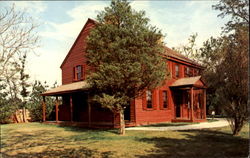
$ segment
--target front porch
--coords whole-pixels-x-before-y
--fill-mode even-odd
[[[69,126],[94,127],[114,127],[114,115],[111,111],[95,106],[91,106],[89,93],[88,89],[89,87],[85,81],[80,81],[82,82],[77,82],[64,85],[58,87],[42,93],[43,99],[42,105],[43,109],[43,122],[50,124],[56,124],[64,126]],[[46,120],[46,97],[55,97],[55,120],[51,121]]]
[[[59,87],[52,89],[41,94],[43,97],[42,108],[43,106],[43,122],[49,124],[57,124],[63,126],[76,126],[80,127],[101,128],[119,128],[119,114],[115,114],[109,110],[97,105],[93,105],[90,102],[91,97],[89,93],[89,88],[85,80],[80,82],[77,82],[59,86]],[[54,105],[55,107],[54,118],[56,119],[50,120],[46,120],[46,97],[54,97],[55,101]],[[131,114],[135,110],[129,106],[125,111],[125,123],[126,127],[135,126],[134,119]]]
[[[195,77],[183,78],[182,78],[176,81],[170,86],[174,104],[174,117],[171,122],[205,122],[206,120],[206,87],[200,76]]]

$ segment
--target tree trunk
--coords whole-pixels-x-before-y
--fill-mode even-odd
[[[15,123],[19,123],[17,115],[17,110],[13,115],[14,121]]]
[[[244,124],[244,121],[239,118],[234,120],[235,123],[234,124],[233,135],[235,136],[239,135],[240,132]]]
[[[119,134],[121,135],[125,135],[125,125],[124,116],[124,112],[122,109],[120,112],[120,125]]]
[[[22,112],[23,118],[23,122],[27,122],[26,117],[26,111],[25,107],[23,107]]]

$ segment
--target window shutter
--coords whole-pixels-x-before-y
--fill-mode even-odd
[[[142,106],[143,110],[146,110],[147,108],[146,93],[146,91],[142,96]]]
[[[87,64],[83,65],[83,77],[84,81],[86,78],[87,72],[86,74],[87,70],[87,65],[85,65]]]
[[[175,65],[176,64],[172,63],[172,78],[175,78]]]
[[[194,68],[190,69],[190,77],[193,77],[194,75],[194,69],[192,69]]]
[[[84,75],[84,68],[82,64],[81,66],[81,79],[83,79]]]
[[[159,90],[159,106],[162,111],[163,109],[163,90]]]
[[[75,82],[76,78],[76,67],[73,67],[73,79]]]
[[[157,92],[155,89],[153,92],[152,99],[153,109],[156,110],[157,110]]]

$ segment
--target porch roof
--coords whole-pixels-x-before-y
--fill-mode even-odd
[[[79,81],[81,82],[76,82],[68,84],[65,84],[49,90],[41,94],[43,96],[54,96],[58,95],[63,94],[74,92],[81,91],[88,89],[90,87],[88,83],[85,81]]]
[[[201,80],[201,76],[194,76],[196,77],[191,77],[181,78],[177,80],[171,85],[169,86],[172,87],[184,87],[193,86],[195,87],[206,88],[206,87],[205,83]]]

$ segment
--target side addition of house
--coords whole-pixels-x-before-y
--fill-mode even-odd
[[[146,91],[141,97],[134,99],[126,109],[124,114],[126,126],[136,126],[140,125],[164,122],[199,122],[206,121],[206,87],[200,76],[203,67],[197,63],[174,51],[167,47],[165,47],[165,59],[171,74],[171,78],[165,81],[164,85],[151,91]],[[119,115],[95,105],[90,105],[89,100],[88,85],[85,80],[87,75],[88,66],[87,66],[85,57],[86,41],[88,35],[91,29],[95,27],[96,22],[89,18],[75,41],[61,65],[62,75],[62,85],[58,87],[42,93],[44,100],[42,105],[43,107],[43,122],[48,121],[46,118],[46,97],[51,96],[56,97],[55,108],[55,117],[53,121],[60,123],[65,122],[97,127],[101,126],[114,127],[119,127]],[[60,96],[62,103],[58,102]]]

